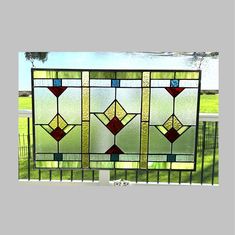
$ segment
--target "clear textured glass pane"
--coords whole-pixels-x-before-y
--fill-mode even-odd
[[[91,112],[104,112],[114,100],[115,96],[115,89],[113,88],[90,88],[90,106]]]
[[[81,153],[81,126],[75,126],[72,130],[61,139],[59,143],[59,152],[64,153]]]
[[[92,79],[91,78],[90,83],[91,88],[92,86],[97,87],[95,86],[102,87],[111,87],[111,80],[109,79]]]
[[[194,161],[194,155],[176,155],[176,161],[184,161],[186,162],[189,161],[187,162]]]
[[[186,131],[173,143],[173,147],[172,152],[176,154],[184,153],[185,154],[193,154],[195,150],[195,136],[196,132],[195,131],[195,127],[191,127]]]
[[[121,80],[120,85],[120,87],[141,87],[141,80]]]
[[[148,161],[161,161],[159,162],[163,161],[167,161],[167,155],[148,155]]]
[[[54,160],[54,155],[52,154],[36,154],[36,160]]]
[[[149,131],[149,153],[154,154],[164,154],[170,153],[171,149],[171,144],[167,139],[156,127],[152,126],[150,126]]]
[[[117,99],[118,101],[126,111],[128,113],[140,113],[141,107],[141,89],[137,88],[129,88],[131,89],[125,88],[118,88],[117,91]]]
[[[183,125],[194,125],[196,124],[197,108],[197,102],[198,90],[196,89],[186,89],[178,95],[175,100],[175,114],[176,116],[180,121]]]
[[[81,160],[81,154],[63,154],[63,160]]]
[[[163,88],[153,88],[151,89],[150,108],[150,124],[155,125],[163,125],[168,118],[173,114],[173,99],[171,95]]]
[[[133,161],[139,161],[139,155],[129,154],[121,154],[119,157],[119,161],[130,161],[128,162]]]
[[[40,126],[35,126],[35,138],[36,146],[35,144],[36,152],[37,153],[53,153],[57,152],[57,141],[48,133]]]
[[[199,84],[199,81],[197,80],[181,80],[180,83],[180,87],[196,87],[197,88]]]
[[[78,80],[76,79],[77,80],[73,79],[74,80],[68,79],[63,79],[62,82],[62,86],[69,86],[67,87],[74,86],[81,86],[81,79]]]
[[[35,88],[34,91],[34,100],[35,120],[35,124],[46,124],[50,122],[52,118],[56,115],[57,111],[56,106],[56,97],[46,88]],[[45,107],[46,105],[46,109],[45,111]]]
[[[104,153],[114,144],[114,140],[113,135],[108,129],[98,118],[93,115],[91,115],[90,137],[90,152],[93,153]]]
[[[52,86],[52,84],[53,84],[51,79],[46,79],[48,80],[42,79],[44,80],[40,79],[36,79],[34,80],[34,84],[35,88],[37,86],[43,86],[47,87],[48,86]]]
[[[117,144],[123,151],[125,153],[137,153],[139,152],[140,144],[140,115],[138,115],[133,119],[118,133],[116,138]]]
[[[110,154],[90,154],[90,160],[93,161],[109,161],[110,159]]]
[[[69,88],[60,96],[59,101],[59,108],[58,112],[64,119],[68,124],[81,124],[81,89],[79,88]]]
[[[151,83],[151,87],[169,87],[170,85],[170,80],[152,80]]]

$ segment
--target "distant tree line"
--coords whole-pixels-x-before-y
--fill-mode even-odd
[[[28,60],[32,63],[32,67],[34,67],[34,61],[36,60],[40,61],[44,63],[46,60],[47,62],[48,56],[48,52],[25,52],[25,56],[26,60]]]

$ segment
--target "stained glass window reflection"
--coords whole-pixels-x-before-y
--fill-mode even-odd
[[[56,69],[32,69],[33,106],[34,156],[35,167],[39,168],[56,169],[54,168],[69,169],[128,169],[195,170],[199,106],[200,78],[202,73],[198,70],[189,71],[173,70],[139,70],[135,71],[123,70],[86,70]]]

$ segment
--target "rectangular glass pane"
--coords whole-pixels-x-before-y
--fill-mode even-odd
[[[142,72],[117,72],[116,74],[116,78],[119,79],[141,79],[142,77]]]
[[[35,164],[36,168],[49,169],[136,169],[191,170],[195,169],[195,153],[197,137],[198,109],[198,99],[200,83],[200,71],[160,70],[143,71],[107,70],[95,71],[91,70],[41,69],[33,69],[33,117]]]
[[[91,71],[90,74],[90,79],[105,79],[103,78],[111,79],[115,79],[115,72],[97,71]]]
[[[59,71],[58,74],[58,78],[62,78],[64,79],[69,78],[67,79],[75,78],[80,79],[81,77],[81,72],[79,71]]]

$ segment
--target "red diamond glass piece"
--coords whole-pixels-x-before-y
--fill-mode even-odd
[[[166,138],[172,143],[181,135],[173,128],[171,128],[165,135]]]
[[[107,154],[123,154],[124,153],[119,147],[114,144],[114,145],[105,152]]]
[[[58,141],[59,141],[67,134],[59,127],[58,127],[55,129],[50,133],[53,138]]]
[[[181,93],[184,89],[185,88],[175,87],[169,87],[165,89],[173,96],[174,97],[175,97]]]
[[[121,122],[117,117],[114,117],[106,126],[115,136],[124,126]]]
[[[68,87],[64,87],[60,86],[62,87],[48,87],[49,90],[57,97],[59,97],[67,88]]]

